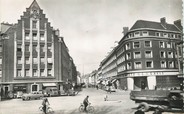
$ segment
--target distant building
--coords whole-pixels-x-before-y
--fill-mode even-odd
[[[35,0],[34,0],[30,7],[26,9],[26,12],[24,12],[17,24],[12,24],[2,23],[1,27],[0,60],[0,71],[2,90],[3,96],[7,96],[8,92],[11,91],[15,93],[18,91],[27,92],[27,93],[34,92],[42,91],[44,89],[48,87],[57,87],[58,91],[63,89],[63,84],[67,82],[73,83],[77,82],[77,74],[76,67],[71,56],[69,55],[69,51],[64,41],[63,37],[59,37],[59,30],[54,30],[43,13],[43,11],[39,6]]]
[[[138,20],[132,27],[130,30],[126,26],[123,31],[124,35],[122,39],[119,41],[118,47],[117,45],[111,52],[101,63],[101,71],[102,69],[101,79],[113,81],[113,84],[117,86],[117,88],[133,90],[134,89],[154,89],[156,88],[161,89],[165,89],[174,87],[178,87],[182,80],[178,76],[179,72],[178,66],[180,66],[180,62],[177,57],[182,56],[182,49],[178,48],[178,43],[181,43],[182,39],[182,31],[181,20],[174,21],[174,24],[168,24],[165,18],[161,18],[159,22],[155,22],[142,20]]]

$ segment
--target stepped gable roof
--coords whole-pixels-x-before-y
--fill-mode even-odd
[[[30,6],[29,8],[35,8],[40,9],[40,8],[36,0],[34,0]]]
[[[158,29],[162,30],[177,31],[178,33],[179,29],[173,24],[168,24],[167,22],[165,27],[159,22],[155,22],[142,20],[138,20],[138,22],[137,20],[135,24],[134,24],[130,30],[138,29],[143,28]]]

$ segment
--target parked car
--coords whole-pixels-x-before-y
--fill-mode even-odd
[[[54,87],[50,88],[47,88],[44,90],[43,91],[44,96],[50,97],[53,96],[58,96],[59,95],[58,90],[58,89]]]
[[[32,92],[34,93],[24,94],[23,93],[22,100],[26,100],[37,99],[41,99],[45,96],[40,92]]]

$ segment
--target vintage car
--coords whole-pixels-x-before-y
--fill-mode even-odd
[[[34,93],[24,94],[23,93],[22,100],[26,100],[37,99],[41,99],[45,96],[40,92],[32,92]]]
[[[152,108],[156,109],[156,108],[160,107],[163,110],[167,111],[178,110],[182,110],[184,105],[183,104],[184,96],[184,92],[180,90],[143,90],[139,91],[133,90],[130,94],[130,99],[136,102],[137,103],[139,103],[139,106],[137,107],[140,107],[144,110],[142,111],[147,111]]]

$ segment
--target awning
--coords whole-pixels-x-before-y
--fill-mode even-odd
[[[43,86],[48,87],[52,87],[57,86],[56,83],[43,83]]]

